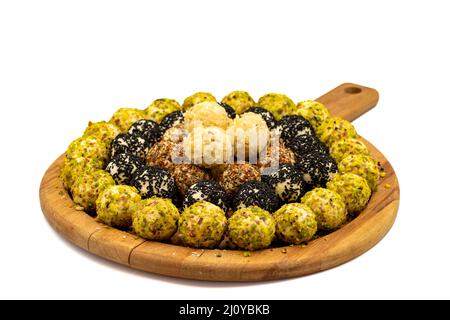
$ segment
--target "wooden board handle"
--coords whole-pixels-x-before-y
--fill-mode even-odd
[[[338,116],[350,121],[354,120],[376,106],[379,98],[378,92],[374,89],[351,83],[344,83],[315,100],[324,104],[329,110],[332,116]]]

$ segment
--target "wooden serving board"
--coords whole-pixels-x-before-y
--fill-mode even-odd
[[[42,209],[47,220],[58,233],[76,245],[96,255],[132,268],[169,276],[192,279],[214,281],[260,281],[301,276],[329,269],[344,263],[364,253],[380,241],[386,234],[394,223],[399,205],[399,186],[394,170],[386,158],[371,144],[364,140],[375,159],[380,161],[386,175],[381,179],[377,190],[373,195],[367,207],[358,217],[335,232],[310,242],[305,246],[291,246],[269,249],[253,252],[247,258],[242,251],[228,250],[211,250],[195,249],[157,242],[147,241],[132,234],[103,225],[82,211],[78,211],[70,197],[63,187],[58,177],[64,156],[59,157],[49,168],[43,178],[40,188],[40,200]],[[332,115],[339,116],[351,121],[375,106],[378,100],[378,94],[376,90],[358,85],[345,83],[317,99],[328,107]]]

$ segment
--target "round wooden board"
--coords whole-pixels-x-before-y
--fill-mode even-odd
[[[399,204],[400,191],[396,175],[388,160],[371,144],[363,139],[369,148],[374,158],[380,161],[386,175],[380,181],[378,190],[374,192],[366,209],[360,213],[358,217],[335,232],[310,242],[305,246],[293,246],[269,249],[253,252],[247,258],[242,251],[232,250],[213,250],[195,249],[157,242],[147,241],[129,233],[112,228],[100,223],[82,211],[77,210],[75,205],[61,183],[58,175],[65,156],[59,157],[50,167],[44,175],[40,188],[40,198],[42,210],[48,221],[57,232],[76,245],[96,255],[132,268],[169,276],[192,279],[215,281],[261,281],[301,276],[329,269],[344,263],[364,253],[381,240],[390,229],[395,220]],[[351,121],[377,104],[378,96],[375,90],[354,84],[343,84],[318,99],[326,104],[333,115],[340,115]]]

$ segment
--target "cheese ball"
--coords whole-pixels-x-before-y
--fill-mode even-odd
[[[233,121],[232,127],[230,131],[232,132],[235,152],[238,158],[245,153],[245,159],[252,163],[256,163],[259,153],[266,148],[270,138],[269,130],[266,123],[260,114],[252,113],[245,113],[240,116],[236,117]]]
[[[133,213],[132,226],[133,229],[136,234],[141,237],[149,240],[160,241],[169,239],[177,231],[177,225],[180,215],[176,207],[170,199],[166,199],[155,197],[138,202]]]
[[[338,193],[324,188],[316,188],[304,195],[301,201],[301,203],[309,207],[315,214],[319,230],[332,230],[340,227],[346,220],[347,216],[347,212],[344,201]]]
[[[226,192],[231,195],[235,194],[238,188],[243,184],[249,181],[255,180],[260,182],[261,176],[260,172],[256,166],[246,163],[241,164],[228,164],[222,173],[219,178],[219,183]]]
[[[176,165],[172,173],[179,191],[184,195],[190,187],[195,184],[201,181],[210,179],[209,173],[205,170],[195,165],[191,164],[180,164]]]
[[[210,93],[206,92],[198,92],[190,96],[185,99],[182,105],[182,110],[186,110],[200,103],[205,102],[217,102],[215,97]]]
[[[207,168],[226,163],[232,162],[233,158],[233,142],[232,137],[229,132],[217,127],[199,127],[194,132],[190,132],[186,138],[182,141],[183,153],[185,156],[187,162]]]
[[[258,161],[257,165],[259,168],[262,174],[267,174],[271,172],[281,164],[296,164],[296,157],[293,151],[284,144],[283,142],[279,141],[279,143],[268,146],[266,154],[262,154],[262,157]]]
[[[95,211],[96,207],[95,205],[100,193],[109,187],[115,185],[115,181],[107,171],[97,169],[97,170],[85,171],[78,177],[71,188],[72,198],[75,203],[83,207],[85,211],[90,212]]]
[[[290,98],[283,94],[274,93],[270,93],[261,97],[258,101],[258,106],[264,108],[270,112],[274,116],[277,121],[281,120],[285,115],[290,115],[294,112],[295,106],[294,102]]]
[[[154,120],[141,119],[133,124],[128,131],[128,134],[138,137],[143,138],[150,146],[157,142],[161,138],[162,132],[160,127]]]
[[[75,181],[83,172],[92,170],[97,169],[101,169],[104,164],[97,159],[90,159],[81,157],[70,159],[66,157],[62,166],[60,174],[60,178],[66,190],[70,190],[72,186]]]
[[[143,110],[143,118],[154,121],[160,123],[165,116],[173,112],[181,110],[181,106],[176,100],[170,99],[162,98],[164,99],[158,99],[151,103],[147,108]]]
[[[169,170],[171,173],[175,169],[175,165],[173,161],[176,156],[176,144],[170,141],[166,140],[162,140],[152,146],[149,150],[146,157],[146,161],[147,165],[152,166],[158,167]]]
[[[105,144],[100,140],[94,137],[90,136],[84,136],[73,141],[69,146],[66,152],[66,158],[70,159],[83,158],[88,160],[92,160],[98,162],[103,166],[106,162],[108,158],[108,150]]]
[[[290,148],[298,158],[300,158],[312,153],[316,153],[328,156],[328,149],[325,144],[320,141],[315,135],[299,135],[288,144]]]
[[[161,120],[160,125],[160,130],[163,134],[164,133],[171,128],[180,125],[184,122],[184,112],[180,110],[171,113],[167,115]]]
[[[307,187],[306,183],[303,181],[303,177],[300,171],[298,171],[294,165],[283,164],[279,168],[269,175],[264,175],[262,180],[273,188],[278,196],[282,202],[294,202],[298,200],[303,196],[306,191]]]
[[[143,160],[145,159],[152,145],[152,142],[143,138],[139,136],[127,133],[121,133],[112,141],[110,149],[111,158],[113,158],[120,154],[127,154],[132,155],[139,158]]]
[[[284,205],[273,214],[276,224],[276,234],[279,239],[286,243],[296,245],[301,244],[312,239],[317,231],[317,225],[315,213],[306,205],[298,203],[290,203]]]
[[[140,136],[145,135],[150,132],[159,131],[159,125],[155,121],[147,119],[142,119],[137,121],[132,124],[128,131],[129,134]]]
[[[184,115],[184,125],[185,129],[191,132],[196,128],[203,126],[204,127],[215,127],[223,129],[227,129],[232,121],[229,117],[225,109],[215,102],[203,102],[198,104],[197,104],[187,110]]]
[[[278,198],[275,192],[272,187],[267,184],[263,182],[255,181],[249,181],[240,186],[235,195],[233,199],[233,206],[235,210],[253,206],[257,206],[264,210],[271,212],[275,212],[278,207]]]
[[[377,162],[369,156],[365,155],[355,154],[353,155],[349,155],[340,162],[338,166],[339,172],[346,173],[353,173],[365,178],[368,184],[372,191],[375,191],[377,188],[378,182],[380,175]]]
[[[311,125],[306,119],[301,116],[292,115],[288,115],[283,117],[278,123],[277,125],[281,133],[281,137],[286,144],[290,145],[297,137],[305,135],[312,136],[314,135],[314,130]]]
[[[134,187],[122,185],[117,185],[115,186],[111,186],[101,192],[96,202],[97,214],[98,220],[110,226],[122,229],[128,229],[132,223],[132,215],[136,205],[141,199],[141,198],[137,191]]]
[[[241,114],[245,112],[251,107],[255,106],[255,102],[248,92],[242,91],[234,91],[226,95],[222,100],[222,102],[225,103],[233,108],[237,114]]]
[[[241,249],[252,251],[262,249],[269,247],[273,240],[274,240],[276,228],[276,224],[274,219],[270,213],[256,206],[243,208],[235,212],[229,220],[228,230],[228,234],[232,242]]]
[[[326,106],[319,102],[311,100],[308,100],[297,103],[297,108],[294,114],[302,116],[309,121],[315,130],[317,130],[323,122],[331,117],[329,111]]]
[[[351,173],[341,173],[333,177],[327,184],[327,188],[336,192],[341,196],[346,206],[348,213],[356,213],[362,211],[366,206],[370,198],[371,194],[371,190],[366,180],[358,175]]]
[[[105,144],[107,149],[111,143],[116,136],[120,133],[120,129],[114,125],[105,121],[95,122],[97,123],[89,122],[89,123],[82,136],[90,136],[94,137],[98,139]]]
[[[205,201],[201,201],[193,204],[184,210],[180,217],[178,224],[178,233],[182,243],[187,246],[197,248],[214,248],[218,246],[223,237],[227,227],[227,220],[224,211],[219,207],[211,203]]]
[[[185,129],[183,124],[178,124],[166,130],[162,136],[160,141],[168,142],[167,141],[177,144],[182,143],[184,139],[188,136],[189,132]]]
[[[262,117],[269,129],[273,129],[276,127],[277,123],[274,117],[269,111],[264,108],[260,107],[250,107],[245,113],[250,112],[258,114]]]
[[[297,158],[296,168],[302,173],[303,179],[305,182],[312,186],[325,186],[328,181],[337,173],[338,169],[337,165],[333,159],[330,156],[318,153],[309,153]]]
[[[333,143],[330,148],[330,155],[334,158],[336,162],[339,162],[347,156],[352,154],[356,154],[369,155],[369,151],[363,142],[354,138],[348,138],[346,139],[341,139]]]
[[[127,133],[120,133],[120,134],[116,136],[113,140],[110,145],[110,158],[112,158],[120,154],[129,153],[129,143],[130,135]]]
[[[113,115],[109,122],[117,126],[121,131],[121,132],[125,132],[130,128],[133,123],[139,120],[144,118],[144,116],[141,110],[134,108],[119,108]]]
[[[139,158],[127,153],[121,153],[112,158],[106,167],[106,170],[113,178],[118,184],[130,184],[132,179],[134,175],[138,170],[144,166],[144,162]]]
[[[218,246],[219,249],[234,250],[238,249],[236,245],[232,242],[227,232],[226,232],[222,240]]]
[[[335,142],[342,139],[351,138],[358,138],[357,132],[352,124],[348,121],[339,117],[333,117],[324,121],[317,131],[317,135],[319,136],[321,141],[329,147]]]
[[[189,187],[185,195],[183,202],[183,208],[189,207],[197,202],[206,201],[215,205],[221,208],[225,212],[227,212],[230,204],[230,201],[229,197],[219,184],[213,180],[204,180],[206,181],[201,181]]]
[[[148,198],[154,196],[165,198],[174,198],[177,192],[177,189],[175,181],[169,171],[161,168],[144,166],[137,170],[133,176],[131,183],[139,192],[142,198]]]

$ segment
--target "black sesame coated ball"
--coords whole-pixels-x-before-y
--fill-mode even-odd
[[[113,158],[118,155],[124,153],[128,153],[129,135],[126,133],[120,133],[115,137],[111,143],[110,152],[110,158]]]
[[[312,153],[317,153],[325,155],[328,155],[328,149],[325,144],[324,144],[314,135],[298,135],[293,139],[289,142],[288,146],[294,153],[297,157],[301,157],[307,154]]]
[[[159,125],[154,121],[152,120],[142,119],[133,123],[129,130],[128,129],[128,133],[136,135],[141,135],[148,132],[158,129]]]
[[[179,111],[175,111],[165,116],[160,123],[160,129],[162,133],[174,126],[181,124],[184,120],[184,112],[180,110]]]
[[[144,119],[135,122],[130,128],[128,132],[131,135],[136,136],[142,138],[147,141],[150,146],[157,142],[160,138],[162,134],[161,133],[160,125],[158,125],[155,121]]]
[[[236,117],[236,113],[234,109],[229,105],[225,103],[221,102],[219,102],[219,105],[223,107],[225,110],[229,118],[234,119]]]
[[[130,154],[139,158],[145,159],[148,151],[152,145],[149,141],[140,136],[134,135],[127,133],[121,133],[112,141],[111,146],[111,158],[115,157],[116,155],[124,153],[126,154]]]
[[[278,127],[281,132],[281,137],[288,146],[292,141],[294,139],[298,136],[303,135],[315,135],[314,129],[308,121],[304,117],[300,116],[293,115],[289,115],[282,118],[278,123]]]
[[[171,175],[167,170],[161,168],[155,167],[146,166],[136,171],[131,182],[132,186],[136,187],[143,198],[148,198],[154,196],[165,198],[174,198],[177,193],[177,190],[174,178]]]
[[[282,202],[294,202],[298,201],[304,194],[307,190],[307,186],[303,179],[302,175],[298,169],[293,165],[283,164],[275,171],[269,175],[263,177],[263,181],[270,185],[275,191],[275,192]]]
[[[135,172],[139,170],[140,168],[144,166],[144,162],[141,159],[129,154],[124,153],[120,153],[113,157],[106,167],[106,172],[107,170],[118,184],[129,184]]]
[[[260,107],[251,107],[245,112],[252,112],[261,115],[263,119],[266,123],[269,129],[272,129],[276,127],[276,121],[273,115],[267,109]]]
[[[206,201],[214,204],[220,207],[225,212],[227,212],[229,207],[229,198],[227,194],[217,182],[212,180],[206,180],[193,184],[187,191],[183,203],[183,208],[186,208],[197,202]]]
[[[247,207],[253,206],[257,206],[263,209],[273,213],[278,209],[278,198],[275,192],[272,187],[267,184],[263,182],[255,181],[250,181],[240,186],[233,200],[233,206],[235,210]]]
[[[324,187],[329,180],[336,174],[338,170],[336,162],[328,155],[321,154],[316,152],[317,153],[310,153],[297,158],[296,168],[301,172],[304,181],[309,184],[313,186],[319,186]]]

